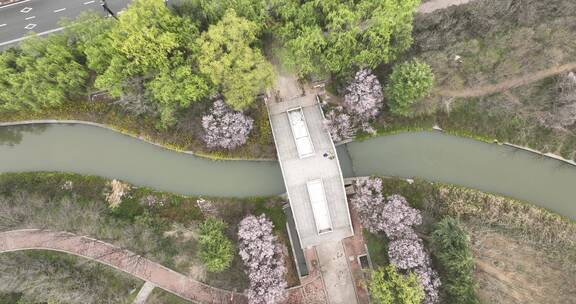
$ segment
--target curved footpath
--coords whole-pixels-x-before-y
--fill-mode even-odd
[[[479,97],[494,94],[536,82],[544,79],[550,77],[576,69],[576,63],[572,62],[542,70],[533,72],[528,74],[507,80],[499,83],[487,85],[481,87],[458,89],[460,90],[445,89],[439,88],[436,92],[439,96],[462,98]]]
[[[98,240],[65,232],[57,232],[35,229],[19,230],[0,232],[0,253],[27,250],[47,250],[63,252],[83,257],[102,263],[151,283],[160,288],[196,303],[225,304],[237,303],[242,304],[247,303],[246,295],[213,287],[192,279],[136,254],[132,252]]]

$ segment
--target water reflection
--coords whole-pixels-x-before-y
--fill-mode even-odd
[[[36,124],[32,125],[10,126],[0,127],[0,145],[8,146],[12,147],[17,145],[21,143],[25,133],[36,134],[40,134],[44,132],[49,126],[48,124]]]

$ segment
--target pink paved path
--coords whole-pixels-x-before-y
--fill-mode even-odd
[[[248,302],[245,295],[212,287],[183,275],[138,255],[130,251],[122,249],[110,244],[90,238],[63,232],[56,232],[34,229],[29,229],[0,232],[0,253],[33,249],[59,251],[87,258],[110,266],[152,283],[160,288],[195,302],[202,303],[220,304],[237,303],[243,304]]]

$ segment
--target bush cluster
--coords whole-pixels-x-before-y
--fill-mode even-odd
[[[459,221],[451,217],[447,217],[435,225],[432,235],[432,243],[434,248],[435,256],[445,273],[442,288],[449,303],[460,304],[475,304],[479,303],[475,290],[476,285],[473,278],[474,262],[470,250],[469,237],[465,231],[460,227]]]
[[[200,246],[199,255],[206,268],[210,272],[222,272],[230,267],[234,254],[234,247],[231,241],[225,234],[226,224],[221,220],[213,218],[208,218],[200,225],[199,229],[200,233],[199,238],[199,242]]]

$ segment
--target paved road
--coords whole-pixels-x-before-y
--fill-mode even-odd
[[[26,0],[5,6],[0,7],[0,50],[14,45],[18,42],[30,32],[34,32],[41,35],[48,34],[62,29],[58,22],[62,18],[74,18],[84,11],[91,10],[97,11],[103,15],[105,14],[98,0]],[[121,10],[127,6],[130,0],[108,0],[107,2],[112,11],[117,12]]]

